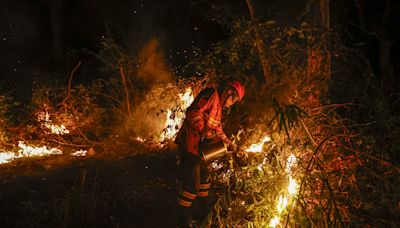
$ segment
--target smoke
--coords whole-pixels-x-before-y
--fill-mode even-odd
[[[180,91],[178,87],[171,83],[164,85],[157,85],[152,88],[146,95],[142,102],[138,105],[128,119],[127,125],[134,136],[137,136],[154,141],[159,141],[162,132],[166,126],[167,110],[179,105],[178,100],[178,94]]]
[[[126,119],[125,127],[131,137],[140,137],[154,141],[158,141],[161,134],[165,126],[167,116],[166,114],[166,110],[178,105],[178,93],[183,89],[174,83],[175,76],[170,68],[166,63],[164,59],[164,55],[157,39],[153,38],[139,51],[138,57],[141,63],[136,76],[150,88],[146,94],[139,97],[143,97],[140,101],[136,101],[134,109],[130,116]]]
[[[155,38],[153,38],[143,47],[138,56],[140,60],[141,64],[138,70],[138,77],[148,85],[152,87],[156,85],[169,83],[173,81],[174,76],[171,70],[164,60],[164,55],[161,49],[160,49],[158,40]]]

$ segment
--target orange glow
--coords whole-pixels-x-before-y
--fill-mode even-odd
[[[288,192],[290,196],[291,194],[291,196],[296,194],[298,190],[298,186],[299,187],[295,180],[290,176],[289,175],[289,179]]]
[[[262,139],[262,141],[261,142],[253,144],[247,149],[244,151],[249,152],[257,153],[262,152],[262,149],[265,142],[271,141],[270,137],[266,136]]]
[[[0,164],[4,164],[12,161],[15,157],[15,153],[11,152],[1,152],[0,155]]]
[[[297,160],[296,156],[294,154],[290,154],[288,158],[286,159],[286,163],[285,172],[288,177],[289,182],[285,193],[280,195],[276,206],[277,214],[270,221],[269,226],[274,227],[278,226],[283,212],[292,200],[295,195],[298,191],[298,185],[295,180],[292,176],[293,172],[292,167],[296,164]],[[244,151],[248,152],[258,153],[262,152],[264,143],[271,141],[270,137],[266,136],[258,143],[252,144],[249,148]],[[257,166],[258,170],[262,171],[262,168],[265,163],[265,158],[262,163]]]
[[[46,146],[39,147],[27,145],[22,141],[19,141],[19,142],[18,146],[22,149],[18,150],[20,157],[27,157],[42,156],[54,154],[62,154],[62,152],[60,149],[56,148],[49,148]]]
[[[86,156],[87,154],[87,150],[79,150],[73,153],[71,153],[71,155],[75,156],[79,156],[77,157],[82,156]]]
[[[68,129],[64,126],[66,125],[58,125],[52,124],[49,113],[47,111],[45,112],[39,112],[37,116],[38,119],[44,127],[49,130],[51,134],[55,134],[59,135],[68,134],[70,133]]]
[[[279,200],[277,206],[278,213],[281,214],[284,209],[285,209],[288,204],[288,200],[287,197],[285,197],[281,195],[279,198]]]
[[[272,219],[271,220],[269,224],[270,227],[276,227],[278,225],[280,220],[279,217],[276,216]]]
[[[63,154],[61,150],[57,148],[49,148],[46,146],[37,147],[37,146],[26,145],[23,141],[19,141],[18,145],[20,149],[16,153],[12,152],[1,152],[0,155],[0,164],[8,163],[15,159],[25,157],[39,157],[49,155],[58,155]]]
[[[140,142],[145,142],[146,140],[141,137],[137,136],[139,137],[136,137],[136,140]]]
[[[292,176],[293,173],[292,170],[293,165],[295,164],[297,159],[296,158],[293,154],[289,154],[291,155],[287,158],[285,170],[287,174],[289,179],[289,183],[287,189],[288,196],[282,195],[279,196],[279,199],[277,205],[277,209],[278,215],[271,219],[270,222],[270,226],[272,227],[276,227],[279,223],[282,213],[286,208],[289,203],[293,198],[298,191],[298,187],[299,187],[295,180]]]

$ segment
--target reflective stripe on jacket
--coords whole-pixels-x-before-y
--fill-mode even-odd
[[[188,108],[186,112],[186,117],[179,131],[175,141],[179,146],[184,146],[187,151],[195,155],[199,156],[199,143],[202,137],[211,138],[217,136],[223,140],[227,144],[230,142],[223,130],[221,121],[222,113],[222,106],[218,92],[215,88],[206,88],[200,92],[193,102]]]

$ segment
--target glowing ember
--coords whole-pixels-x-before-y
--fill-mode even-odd
[[[39,112],[37,117],[38,119],[46,129],[50,130],[50,133],[53,134],[61,135],[65,134],[69,134],[69,130],[63,125],[57,125],[50,123],[52,122],[50,119],[49,113],[47,111],[45,112]]]
[[[247,150],[244,151],[249,152],[256,152],[254,153],[262,152],[262,150],[264,143],[269,141],[271,140],[270,137],[266,136],[265,136],[262,141],[256,144],[252,144]]]
[[[76,156],[86,156],[87,154],[87,150],[80,150],[78,151],[77,151],[73,153],[71,153],[71,155]]]
[[[145,142],[146,140],[141,137],[136,137],[136,140],[140,142]]]
[[[164,140],[173,138],[176,134],[181,125],[182,124],[185,117],[185,112],[186,108],[190,106],[194,99],[194,97],[192,94],[192,89],[190,88],[186,88],[186,92],[178,94],[179,98],[179,102],[178,106],[173,109],[167,109],[167,118],[165,124],[165,130],[162,134],[161,137],[161,141],[165,141]],[[178,111],[173,111],[171,110],[180,110]]]

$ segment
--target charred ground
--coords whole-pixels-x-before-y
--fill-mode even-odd
[[[127,155],[114,160],[95,158],[74,159],[52,168],[52,163],[56,163],[62,155],[21,162],[0,169],[1,177],[0,198],[1,202],[0,211],[3,219],[2,227],[176,227],[176,216],[175,212],[177,184],[177,169],[174,151],[155,154]]]

